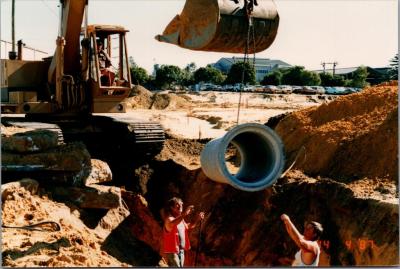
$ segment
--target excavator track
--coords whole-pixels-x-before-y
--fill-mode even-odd
[[[152,157],[158,154],[162,150],[165,139],[165,134],[161,124],[154,122],[146,122],[126,117],[114,116],[92,116],[91,121],[97,132],[100,130],[104,139],[111,146],[113,151],[118,151],[118,155],[125,154],[128,156],[135,155],[140,158],[143,157]]]
[[[59,144],[77,141],[83,142],[86,146],[92,158],[100,159],[108,163],[117,180],[121,182],[126,179],[126,176],[119,176],[121,170],[130,170],[135,163],[150,159],[162,151],[165,139],[165,134],[163,128],[159,123],[151,122],[146,122],[129,118],[124,118],[116,116],[92,116],[74,118],[40,117],[35,116],[26,118],[22,117],[1,117],[1,123],[5,126],[23,127],[31,129],[43,129],[55,131],[59,134]],[[17,169],[5,169],[3,166],[2,171],[12,175],[24,173],[47,173],[40,167],[17,167]],[[49,171],[51,177],[55,173]]]

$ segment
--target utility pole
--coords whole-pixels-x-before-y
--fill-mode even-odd
[[[325,67],[326,63],[324,62],[321,63],[321,64],[323,67],[323,72],[325,75]]]
[[[12,30],[11,28],[12,34],[12,49],[9,53],[9,59],[14,60],[16,59],[15,44],[15,0],[12,0],[12,13],[11,20],[12,20],[11,24]]]
[[[336,67],[338,64],[339,63],[335,61],[330,63],[328,62],[322,62],[321,64],[323,67],[323,71],[325,74],[325,66],[326,64],[330,64],[333,65],[333,76],[335,75],[335,71]]]
[[[336,62],[333,62],[333,76],[335,76],[335,68],[338,63],[339,62],[334,61]]]

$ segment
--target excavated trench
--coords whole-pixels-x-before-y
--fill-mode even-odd
[[[201,169],[189,170],[171,160],[166,161],[154,161],[140,168],[141,172],[135,181],[146,187],[144,195],[155,221],[161,226],[160,210],[167,199],[173,196],[182,197],[186,204],[194,204],[197,211],[206,211],[206,217],[201,226],[201,236],[198,225],[190,234],[192,249],[188,255],[187,265],[194,265],[197,252],[197,266],[220,266],[224,265],[239,266],[267,266],[290,265],[297,250],[295,245],[287,235],[280,219],[280,214],[285,213],[292,217],[293,221],[301,232],[305,220],[317,220],[324,226],[325,232],[320,242],[323,250],[321,265],[392,265],[398,262],[398,205],[377,200],[357,198],[348,186],[328,178],[312,179],[297,171],[292,171],[270,188],[256,192],[246,192],[235,189],[229,185],[216,183],[206,178]]]

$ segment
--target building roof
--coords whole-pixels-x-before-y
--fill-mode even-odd
[[[358,67],[349,67],[347,68],[335,68],[335,74],[338,75],[351,73],[357,70]],[[333,69],[325,69],[325,73],[326,72],[331,73],[333,72]],[[314,70],[314,72],[321,73],[323,73],[324,71],[323,69],[319,70]]]
[[[352,73],[358,69],[360,67],[349,67],[347,68],[336,68],[335,70],[335,74],[338,75],[342,75]],[[366,67],[369,73],[370,72],[377,72],[383,74],[387,72],[388,68],[386,67],[374,68],[367,66]],[[325,69],[325,72],[332,73],[333,71],[333,69]],[[324,72],[324,70],[314,70],[314,72],[320,73]]]
[[[287,63],[280,60],[274,60],[266,58],[255,58],[255,65],[262,66],[273,66],[277,65],[282,66],[291,66],[291,65]],[[221,58],[217,63],[223,61],[224,61],[230,64],[234,64],[235,62],[244,61],[244,58],[242,57],[233,57],[229,58],[223,57],[225,58]],[[253,58],[251,57],[249,59],[251,63],[253,60]]]

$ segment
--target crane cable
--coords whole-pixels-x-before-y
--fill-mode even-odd
[[[237,118],[236,125],[240,124],[239,123],[239,120],[241,103],[242,91],[244,87],[245,71],[245,63],[249,63],[249,54],[250,38],[250,34],[252,34],[253,52],[253,70],[255,66],[255,55],[256,51],[255,40],[255,35],[254,31],[253,18],[251,15],[253,8],[253,6],[251,2],[250,9],[247,5],[247,1],[245,1],[245,7],[244,7],[248,21],[247,28],[247,32],[245,50],[243,58],[243,64],[241,80],[241,84],[239,90],[239,97],[237,114]]]
[[[34,231],[44,231],[49,232],[60,231],[61,229],[61,225],[54,221],[44,221],[39,223],[23,226],[10,226],[2,224],[1,228],[5,228],[24,229]],[[52,227],[46,227],[46,226],[48,224]]]

